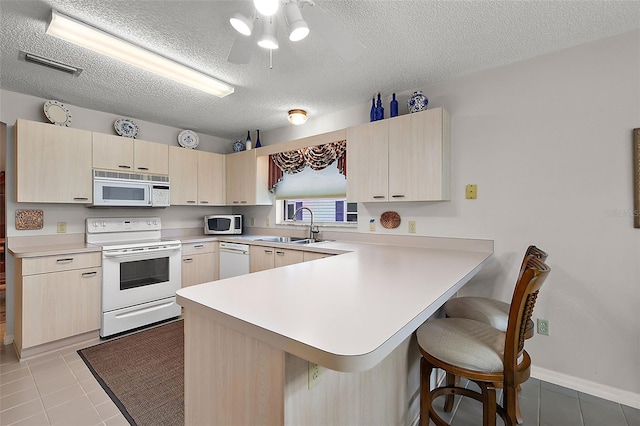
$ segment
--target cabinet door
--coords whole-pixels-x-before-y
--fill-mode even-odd
[[[182,277],[182,287],[205,283],[215,280],[215,253],[201,253],[203,254],[182,255],[182,267],[181,271]]]
[[[389,192],[390,200],[397,201],[428,201],[449,199],[448,190],[444,190],[448,185],[448,169],[444,169],[449,160],[447,151],[448,145],[443,136],[443,108],[439,108],[406,115],[389,120]]]
[[[275,250],[273,247],[255,246],[250,246],[250,269],[251,273],[274,268],[275,264],[274,254]]]
[[[303,251],[303,261],[306,262],[315,260],[327,257],[334,256],[331,254],[322,253],[314,252],[309,252],[305,251],[304,253]]]
[[[225,186],[226,182],[225,169],[225,156],[221,154],[198,151],[197,173],[198,191],[198,205],[226,205],[226,193]],[[172,186],[173,189],[173,182],[171,182]]]
[[[168,175],[169,173],[169,154],[168,145],[140,140],[135,140],[134,145],[134,167],[136,172],[153,174]]]
[[[91,268],[44,274],[32,275],[23,277],[22,298],[22,348],[30,347],[99,329],[101,322],[101,268]]]
[[[388,121],[384,120],[347,129],[347,201],[374,202],[388,201],[388,153],[389,149],[388,130]]]
[[[196,205],[198,194],[198,152],[194,150],[177,147],[169,147],[170,156],[169,158],[170,200],[170,205]]]
[[[228,205],[241,205],[246,204],[250,205],[255,204],[256,198],[256,163],[255,150],[249,150],[226,155],[226,199]]]
[[[99,169],[103,169],[127,172],[134,172],[133,155],[133,139],[117,136],[93,132],[92,136],[93,142],[93,167]]]
[[[92,203],[92,145],[91,132],[82,130],[23,120],[18,120],[15,127],[16,137],[16,202],[66,203]]]
[[[303,251],[297,250],[293,250],[276,248],[275,253],[274,267],[278,267],[290,265],[303,262]]]

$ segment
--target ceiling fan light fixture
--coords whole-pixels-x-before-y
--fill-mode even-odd
[[[254,0],[254,5],[257,11],[261,14],[268,17],[273,16],[277,12],[279,5],[280,0]]]
[[[84,23],[52,10],[52,15],[46,33],[82,47],[174,81],[221,98],[234,92],[234,88],[226,83],[136,45]]]
[[[264,23],[263,28],[263,32],[261,37],[258,42],[259,46],[266,49],[272,49],[270,50],[278,49],[279,45],[276,36],[276,29],[273,17],[270,17],[268,21]]]
[[[253,28],[253,22],[246,17],[242,14],[238,12],[233,13],[229,20],[233,28],[242,35],[249,36],[251,35]]]
[[[285,5],[285,16],[290,30],[289,37],[290,41],[299,41],[305,38],[309,33],[309,28],[307,24],[304,20],[301,13],[300,9],[298,5],[295,1],[291,1]]]
[[[307,113],[305,110],[299,109],[293,109],[288,112],[288,120],[291,124],[296,125],[300,125],[304,124],[307,120]]]

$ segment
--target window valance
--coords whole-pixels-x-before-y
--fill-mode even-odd
[[[314,170],[322,170],[337,160],[340,173],[346,177],[346,140],[345,140],[320,145],[312,146],[290,151],[277,153],[269,155],[269,188],[273,189],[282,178],[284,173],[291,174],[299,173],[308,166]]]

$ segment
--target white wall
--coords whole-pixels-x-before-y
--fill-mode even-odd
[[[368,220],[387,210],[397,210],[404,222],[415,219],[419,235],[489,238],[495,240],[494,262],[464,288],[464,293],[495,297],[509,301],[523,252],[532,243],[548,251],[552,272],[541,292],[534,315],[550,322],[550,337],[537,335],[526,343],[539,378],[640,407],[640,229],[633,229],[632,152],[632,129],[640,126],[640,31],[617,36],[535,59],[468,76],[422,89],[433,107],[444,106],[452,117],[452,198],[451,202],[359,204],[359,232],[368,232]],[[264,140],[273,143],[369,121],[369,102],[364,103],[330,117],[311,118],[303,127],[289,127],[265,133]],[[465,184],[478,184],[478,200],[465,200]],[[398,94],[404,114],[409,92]],[[407,229],[385,230],[378,225],[379,233],[407,233]]]

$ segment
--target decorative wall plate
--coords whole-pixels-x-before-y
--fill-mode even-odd
[[[52,123],[56,125],[69,127],[71,123],[71,115],[69,109],[63,104],[58,101],[54,100],[49,100],[44,103],[44,113],[47,119]]]
[[[120,136],[132,138],[136,138],[139,132],[139,128],[131,119],[127,118],[120,118],[114,122],[114,126],[116,133]]]
[[[20,209],[15,211],[15,226],[17,230],[35,230],[43,228],[43,210],[38,209],[34,210],[30,209],[28,210],[24,210]]]
[[[387,229],[392,229],[396,228],[400,225],[401,221],[400,215],[396,212],[391,211],[387,211],[382,214],[380,218],[380,222],[383,227]]]
[[[178,137],[178,141],[179,145],[185,148],[189,148],[194,149],[198,146],[199,142],[199,138],[197,134],[190,130],[184,130],[179,133]]]

